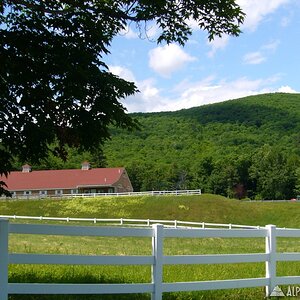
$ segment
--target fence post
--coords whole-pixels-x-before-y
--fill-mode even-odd
[[[266,297],[269,297],[273,291],[276,286],[276,254],[277,250],[276,243],[276,226],[274,225],[267,225],[266,228],[268,232],[267,236],[265,242],[266,240],[265,246],[266,244],[266,254],[269,254],[269,258],[266,262],[266,278],[270,279],[269,280],[269,283],[266,287]]]
[[[151,300],[161,300],[162,298],[162,287],[163,259],[163,234],[164,226],[160,224],[154,224],[152,227],[154,231],[154,237],[152,237],[152,254],[154,257],[154,263],[152,266],[152,282],[154,285],[154,291],[151,296]]]
[[[0,219],[0,299],[3,300],[7,300],[8,298],[8,220],[4,219]]]

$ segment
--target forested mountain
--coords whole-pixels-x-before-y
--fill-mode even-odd
[[[64,165],[53,159],[47,162],[44,167],[78,167],[79,162],[84,158],[94,162],[94,166],[106,165],[110,167],[117,166],[125,166],[131,179],[135,190],[193,189],[201,188],[206,193],[214,193],[237,198],[278,199],[290,199],[300,193],[300,94],[289,94],[277,93],[253,96],[225,102],[172,112],[152,113],[142,113],[132,115],[141,123],[141,130],[132,132],[123,131],[119,129],[112,129],[113,139],[105,144],[104,149],[105,162],[100,154],[80,154],[71,153],[70,160]]]
[[[106,144],[104,152],[109,166],[124,165],[129,173],[136,190],[146,190],[200,188],[205,192],[215,193],[238,198],[248,197],[270,199],[288,199],[297,195],[300,181],[300,94],[264,94],[175,112],[142,114],[135,115],[142,127],[141,131],[129,132],[114,131],[112,141]]]

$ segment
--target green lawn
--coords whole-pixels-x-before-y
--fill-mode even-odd
[[[177,220],[190,221],[220,223],[230,223],[252,225],[259,225],[274,224],[280,227],[300,227],[300,202],[248,202],[229,199],[219,196],[207,194],[202,195],[188,196],[166,196],[118,197],[80,198],[57,200],[46,199],[42,200],[27,200],[17,201],[13,200],[5,201],[0,201],[0,214],[63,217],[116,218],[127,218]]]
[[[300,208],[299,203],[276,203],[242,202],[211,195],[202,196],[111,198],[59,200],[7,201],[0,202],[0,214],[4,214],[82,217],[115,218],[175,219],[189,221],[197,221],[229,223],[253,225],[263,225],[271,223],[281,227],[298,227]],[[24,253],[49,253],[103,255],[151,255],[151,238],[113,238],[91,237],[74,237],[23,235],[11,234],[9,247],[11,252]],[[149,266],[56,266],[11,265],[9,271],[10,282],[105,283],[112,283],[151,282],[151,270]],[[249,253],[261,253],[265,251],[264,238],[240,239],[211,238],[199,239],[181,239],[167,238],[164,243],[164,255],[194,254]],[[177,266],[164,266],[163,282],[173,282],[241,278],[264,277],[265,273],[264,263],[249,263],[245,264],[236,264]],[[175,293],[164,294],[164,299],[177,300],[208,299],[264,299],[264,288]],[[72,300],[79,299],[150,299],[150,295],[84,296],[37,296],[13,295],[9,299],[42,299]],[[278,251],[285,252],[300,251],[300,239],[282,239],[278,240]],[[278,275],[299,275],[300,263],[288,262],[278,264]]]

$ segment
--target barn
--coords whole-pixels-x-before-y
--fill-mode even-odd
[[[126,170],[122,167],[116,168],[92,168],[88,162],[84,162],[80,169],[48,170],[32,170],[31,166],[27,164],[22,167],[22,171],[14,171],[9,174],[7,178],[0,178],[2,180],[7,184],[7,189],[12,193],[14,197],[23,196],[59,196],[65,194],[98,193],[113,193],[132,192],[133,188]]]

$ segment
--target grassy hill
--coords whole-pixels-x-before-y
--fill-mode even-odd
[[[137,114],[133,115],[141,124],[141,131],[131,132],[126,132],[119,130],[113,131],[113,139],[105,145],[104,150],[108,166],[123,165],[127,168],[135,189],[142,190],[184,188],[201,188],[207,193],[221,194],[225,196],[240,198],[247,197],[261,199],[290,199],[299,193],[300,123],[300,94],[283,94],[279,93],[253,96],[174,112],[160,113]]]
[[[300,227],[300,203],[286,202],[248,202],[228,199],[224,197],[213,195],[205,194],[198,196],[155,196],[133,197],[110,197],[77,199],[53,200],[0,201],[0,214],[16,215],[70,217],[107,218],[125,218],[148,219],[175,220],[220,223],[228,223],[250,225],[259,225],[274,224],[280,227]]]
[[[175,219],[183,220],[257,225],[274,224],[281,227],[299,227],[300,221],[300,202],[251,202],[232,200],[219,196],[206,194],[199,196],[173,196],[96,198],[84,199],[10,201],[0,201],[0,213],[4,214],[82,217],[116,218]],[[11,234],[10,239],[10,251],[17,253],[32,253],[90,255],[151,255],[151,238],[89,237],[30,235]],[[9,280],[13,282],[80,283],[130,283],[135,282],[142,283],[151,282],[151,271],[149,266],[107,266],[11,265],[9,269]],[[170,238],[164,240],[164,254],[169,255],[184,255],[244,253],[265,253],[265,238],[224,239],[220,238],[194,239],[178,239]],[[164,266],[164,282],[177,282],[240,278],[265,277],[265,263],[240,263],[236,264],[189,265]],[[164,299],[173,300],[204,299],[211,300],[264,299],[264,287],[211,291],[164,293]],[[11,295],[10,300],[74,300],[81,299],[88,300],[101,299],[120,300],[137,299],[149,300],[151,295],[143,294],[135,295],[105,295],[101,296],[87,295],[76,296],[68,295],[43,296],[39,295]],[[279,276],[298,275],[300,266],[299,262],[277,262],[277,272]],[[299,239],[282,238],[278,242],[278,252],[299,252]]]
[[[127,169],[135,191],[146,190],[196,189],[200,188],[206,193],[220,194],[230,198],[273,199],[291,199],[300,193],[300,94],[273,93],[247,97],[239,99],[172,112],[150,113],[141,113],[131,115],[141,123],[141,130],[130,132],[112,129],[112,139],[105,144],[103,149],[105,161],[101,152],[80,154],[74,151],[70,151],[70,159],[65,163],[51,158],[38,167],[47,168],[77,168],[82,160],[89,160],[94,167],[105,165],[109,167],[123,166]]]

